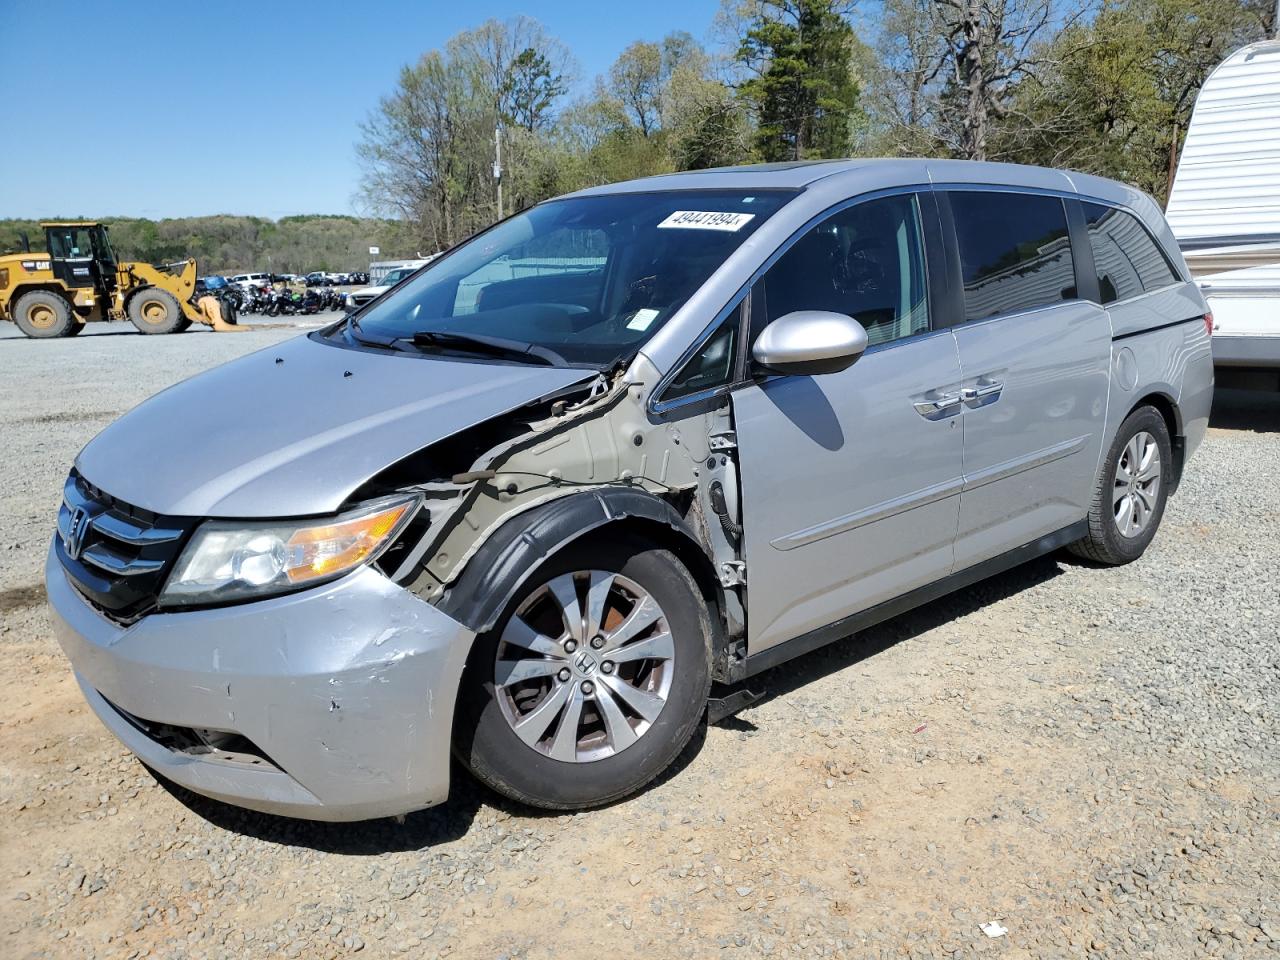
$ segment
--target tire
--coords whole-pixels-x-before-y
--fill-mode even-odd
[[[154,287],[147,287],[133,295],[129,301],[127,311],[130,320],[139,331],[145,334],[166,334],[179,332],[184,315],[177,298],[167,291]]]
[[[78,326],[72,312],[70,304],[61,296],[46,290],[36,290],[23,294],[16,302],[13,309],[13,317],[18,327],[28,338],[49,339],[73,335],[71,329]]]
[[[220,312],[223,322],[229,325],[235,325],[237,322],[237,314],[235,305],[227,299],[220,302]]]
[[[84,329],[87,324],[86,322],[74,321],[63,336],[70,337],[78,336]]]
[[[1067,548],[1075,555],[1104,565],[1122,565],[1140,558],[1153,539],[1161,521],[1173,479],[1172,447],[1167,426],[1162,415],[1149,405],[1133,410],[1118,430],[1100,470],[1088,516],[1089,534]],[[1136,473],[1128,468],[1136,460],[1138,467]],[[1158,456],[1159,464],[1151,462],[1150,456]]]
[[[692,576],[673,554],[641,541],[622,540],[574,546],[548,561],[517,594],[492,632],[477,639],[464,673],[455,728],[455,753],[480,781],[505,796],[532,806],[557,810],[581,809],[611,803],[640,789],[665,770],[685,747],[703,717],[710,686],[712,629],[707,606]],[[602,635],[616,637],[621,644],[617,662],[609,660],[610,647],[594,650],[584,607],[592,584],[610,584]],[[577,639],[570,635],[559,599],[568,596],[578,617]],[[646,625],[626,637],[618,630],[634,612]],[[529,664],[536,676],[522,681],[512,664]],[[541,645],[542,656],[512,641],[513,637]],[[512,724],[524,722],[523,739]],[[565,722],[580,711],[573,728]],[[566,582],[576,593],[564,594]]]

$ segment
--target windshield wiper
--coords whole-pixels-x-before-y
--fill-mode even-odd
[[[478,334],[424,330],[398,340],[411,342],[416,347],[435,347],[509,358],[525,361],[533,361],[547,365],[567,365],[565,358],[551,349],[535,344]]]

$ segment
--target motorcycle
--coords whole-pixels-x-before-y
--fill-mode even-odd
[[[248,288],[243,298],[241,313],[264,313],[269,300],[267,292],[263,287],[254,285]]]
[[[292,316],[299,312],[299,304],[302,298],[301,294],[294,294],[287,290],[273,292],[270,296],[264,313],[268,316]]]

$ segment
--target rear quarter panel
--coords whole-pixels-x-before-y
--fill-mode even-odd
[[[1111,400],[1108,410],[1106,437],[1108,445],[1122,422],[1140,401],[1153,394],[1167,398],[1175,407],[1175,434],[1184,437],[1188,459],[1202,440],[1207,427],[1213,391],[1213,376],[1210,338],[1201,319],[1206,310],[1203,298],[1193,284],[1186,283],[1109,306],[1113,326]]]

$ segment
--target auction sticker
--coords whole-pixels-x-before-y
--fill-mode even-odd
[[[675,211],[656,226],[661,229],[700,229],[736,232],[752,219],[756,214],[708,211]]]

